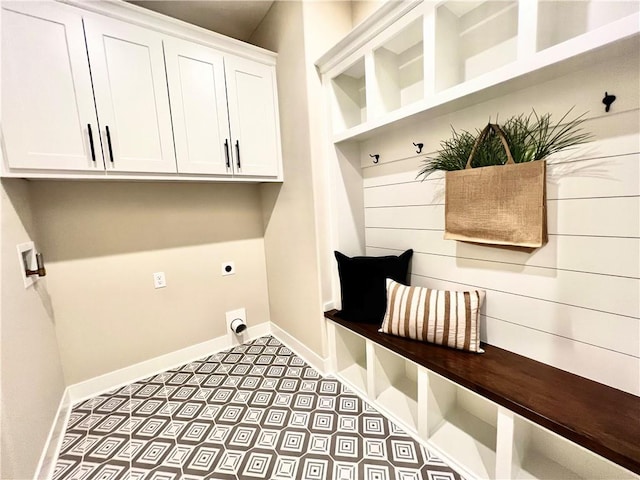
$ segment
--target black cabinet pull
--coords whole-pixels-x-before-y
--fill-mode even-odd
[[[225,139],[224,145],[225,149],[226,168],[228,169],[231,167],[230,163],[229,152],[229,148],[228,139]]]
[[[114,159],[112,145],[109,127],[107,125],[106,128],[106,133],[108,148],[109,149],[110,161],[113,165]]]
[[[96,158],[94,144],[92,132],[91,124],[87,124],[88,129],[88,133],[90,144],[91,154],[92,160],[95,164]]]
[[[239,142],[237,139],[235,144],[236,150],[236,154],[237,166],[239,170],[241,167],[240,153]]]

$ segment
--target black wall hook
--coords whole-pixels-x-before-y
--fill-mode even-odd
[[[412,142],[415,147],[416,145],[417,149],[416,153],[419,154],[421,153],[424,145],[423,143],[418,143]]]
[[[376,164],[380,161],[379,160],[380,155],[378,154],[370,154],[369,156],[372,158],[374,158],[373,163]]]
[[[616,96],[614,95],[609,95],[608,92],[605,92],[605,95],[602,101],[603,104],[605,104],[605,111],[608,112],[610,111],[610,107],[612,103],[616,100]]]

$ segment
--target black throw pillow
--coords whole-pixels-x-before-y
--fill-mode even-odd
[[[348,257],[335,250],[335,256],[337,261],[341,287],[342,309],[337,316],[346,320],[360,322],[381,324],[386,310],[386,279],[390,278],[402,284],[409,285],[407,279],[409,264],[414,250],[410,249],[399,256],[390,256],[372,257],[368,256]]]

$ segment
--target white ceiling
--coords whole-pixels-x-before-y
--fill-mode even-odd
[[[128,0],[129,2],[154,11],[207,29],[218,33],[244,41],[246,42],[265,16],[273,3],[273,0],[134,0]]]

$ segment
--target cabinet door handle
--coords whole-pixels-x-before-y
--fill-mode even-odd
[[[228,139],[225,139],[224,145],[225,151],[226,167],[228,170],[231,166],[230,163],[229,152],[229,148]]]
[[[95,163],[96,161],[96,157],[95,153],[94,142],[92,132],[91,124],[87,124],[88,129],[89,143],[90,141],[91,157],[93,162]]]
[[[239,142],[237,139],[235,144],[236,150],[236,154],[237,166],[239,170],[241,167],[240,153]]]
[[[114,159],[112,145],[110,131],[109,126],[106,126],[106,133],[108,148],[109,149],[110,161],[113,165]]]

